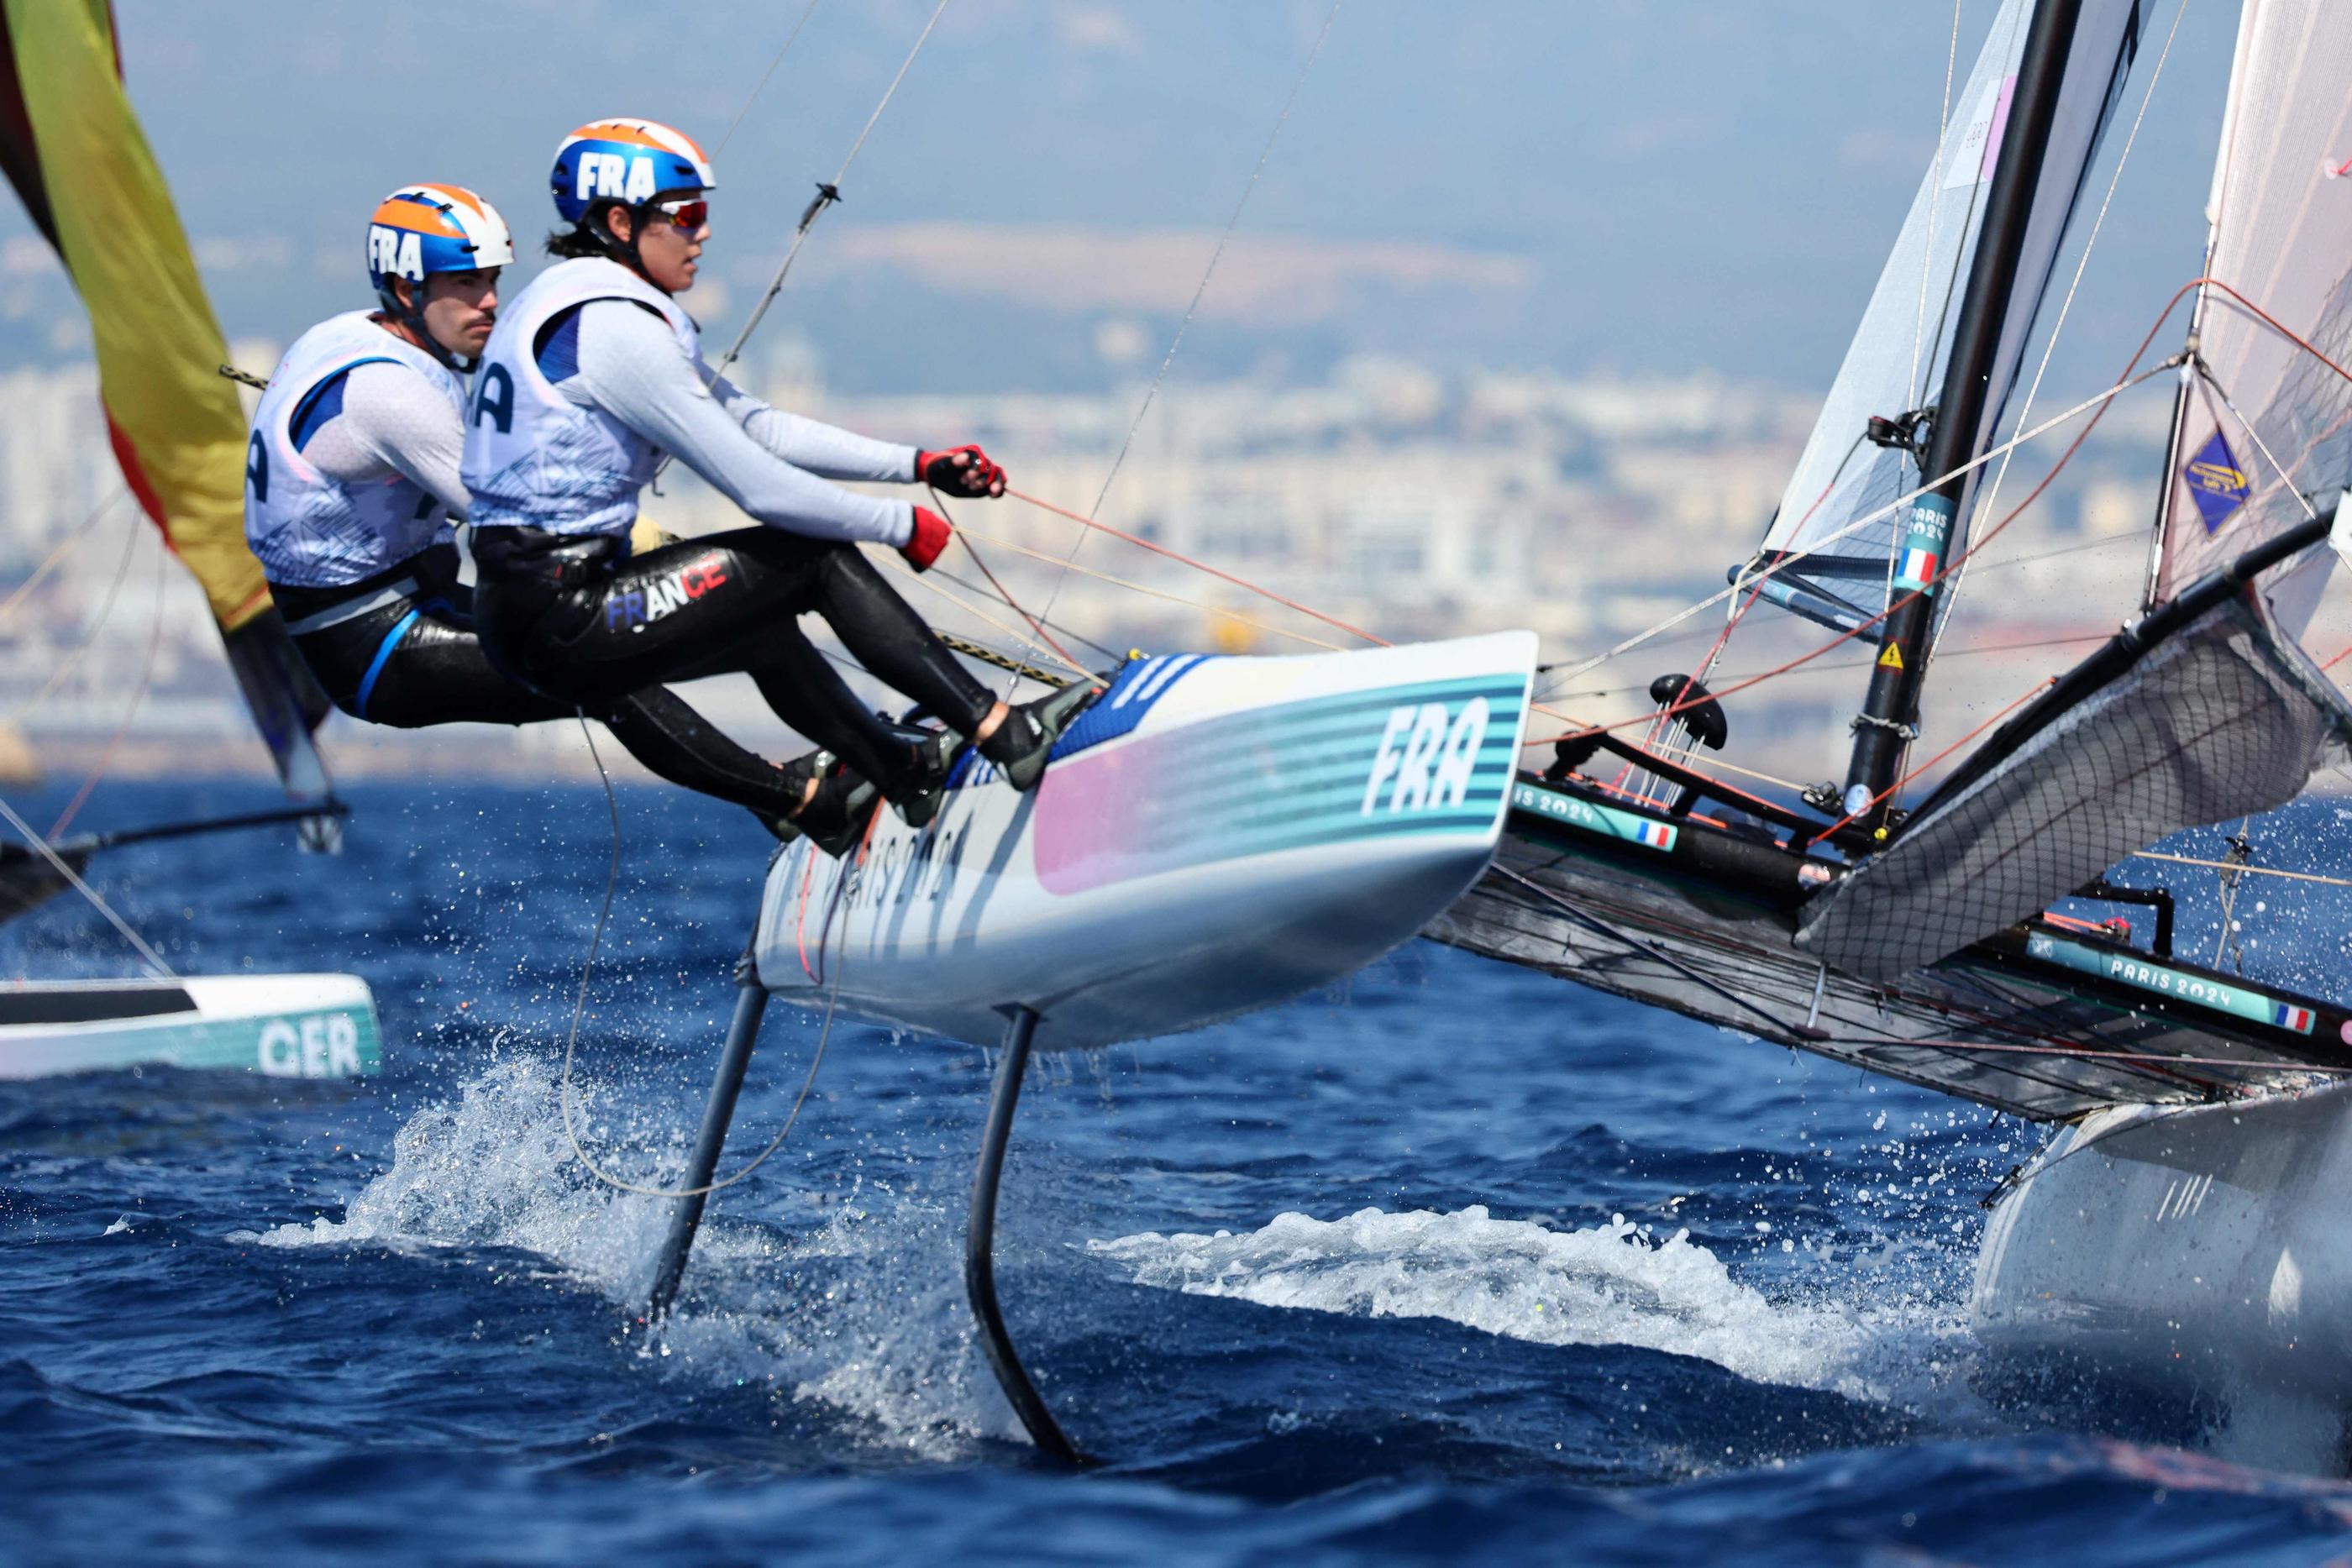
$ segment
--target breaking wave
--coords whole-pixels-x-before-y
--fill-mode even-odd
[[[782,1402],[816,1402],[856,1419],[866,1437],[937,1458],[969,1450],[972,1438],[1017,1433],[980,1359],[960,1291],[960,1212],[864,1182],[818,1210],[768,1221],[740,1216],[775,1204],[775,1194],[746,1186],[724,1216],[706,1217],[679,1307],[658,1331],[631,1333],[629,1353],[667,1371],[732,1385],[766,1385]],[[380,1248],[411,1255],[511,1248],[549,1260],[556,1273],[589,1286],[635,1319],[643,1305],[671,1207],[667,1199],[615,1191],[586,1174],[572,1155],[557,1097],[560,1063],[515,1055],[467,1079],[455,1100],[417,1112],[396,1135],[391,1168],[363,1184],[338,1219],[320,1218],[235,1239],[276,1248]],[[634,1147],[622,1170],[651,1186],[676,1180],[688,1149],[684,1129],[614,1126],[603,1110],[583,1119],[575,1079],[575,1123],[594,1149]],[[786,1199],[814,1209],[818,1198]]]
[[[1355,1315],[1436,1318],[1546,1345],[1631,1345],[1704,1359],[1752,1381],[1821,1389],[1884,1405],[1912,1406],[1953,1396],[1970,1353],[1961,1303],[1845,1267],[1840,1291],[1866,1291],[1868,1301],[1775,1300],[1734,1278],[1722,1259],[1682,1232],[1656,1241],[1619,1216],[1607,1227],[1559,1231],[1530,1220],[1496,1219],[1483,1205],[1451,1213],[1362,1210],[1335,1221],[1286,1212],[1253,1233],[1149,1233],[1087,1243],[1087,1251],[1119,1265],[1135,1283],[1282,1307]]]

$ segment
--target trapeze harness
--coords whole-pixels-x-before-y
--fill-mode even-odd
[[[261,402],[247,455],[247,533],[299,653],[336,706],[362,720],[405,728],[466,721],[511,726],[577,717],[580,707],[519,686],[488,658],[473,626],[473,592],[460,581],[454,528],[467,501],[459,476],[464,395],[457,377],[437,360],[384,329],[365,312],[349,312],[311,329],[288,351]],[[588,707],[641,762],[661,778],[775,817],[797,808],[802,782],[734,744],[672,693],[657,688],[619,693]]]
[[[808,611],[822,614],[865,668],[967,736],[987,716],[994,700],[872,567],[855,542],[905,543],[912,526],[909,504],[854,494],[819,477],[911,481],[915,453],[773,410],[703,370],[695,324],[670,298],[614,261],[584,257],[559,264],[536,278],[501,317],[485,350],[466,431],[464,476],[473,497],[473,549],[481,571],[483,639],[518,679],[561,700],[592,702],[650,683],[748,672],[781,719],[833,749],[866,779],[887,779],[906,766],[904,735],[866,707],[795,623]],[[672,451],[763,524],[629,556],[628,531],[664,450]]]

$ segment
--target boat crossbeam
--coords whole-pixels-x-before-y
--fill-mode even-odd
[[[1070,1466],[1084,1466],[1096,1462],[1074,1445],[1060,1427],[1019,1360],[1004,1324],[996,1293],[992,1257],[998,1192],[1003,1160],[1039,1015],[1025,1005],[1004,1008],[1008,1021],[993,1078],[980,1154],[971,1191],[965,1242],[965,1278],[968,1298],[981,1332],[982,1347],[999,1384],[1038,1450]]]
[[[748,956],[737,965],[739,995],[694,1150],[672,1214],[649,1299],[646,1321],[656,1324],[667,1315],[677,1291],[755,1043],[768,997]]]

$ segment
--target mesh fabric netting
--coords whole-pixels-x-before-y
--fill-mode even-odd
[[[2352,712],[2300,650],[2280,642],[2253,609],[2231,601],[2164,641],[2116,679],[2050,721],[1990,772],[1948,800],[1932,801],[1893,847],[1811,901],[1797,942],[1838,969],[1874,980],[1894,979],[2037,913],[2170,832],[2276,808],[2295,797],[2352,728]]]

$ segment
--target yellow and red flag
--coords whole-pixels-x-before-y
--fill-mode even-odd
[[[113,18],[108,0],[0,0],[0,166],[63,261],[91,318],[103,401],[113,449],[131,490],[205,591],[247,702],[290,791],[323,795],[328,784],[309,736],[329,706],[291,646],[243,535],[242,499],[247,429],[234,387],[217,373],[226,348],[161,172],[123,89]]]

